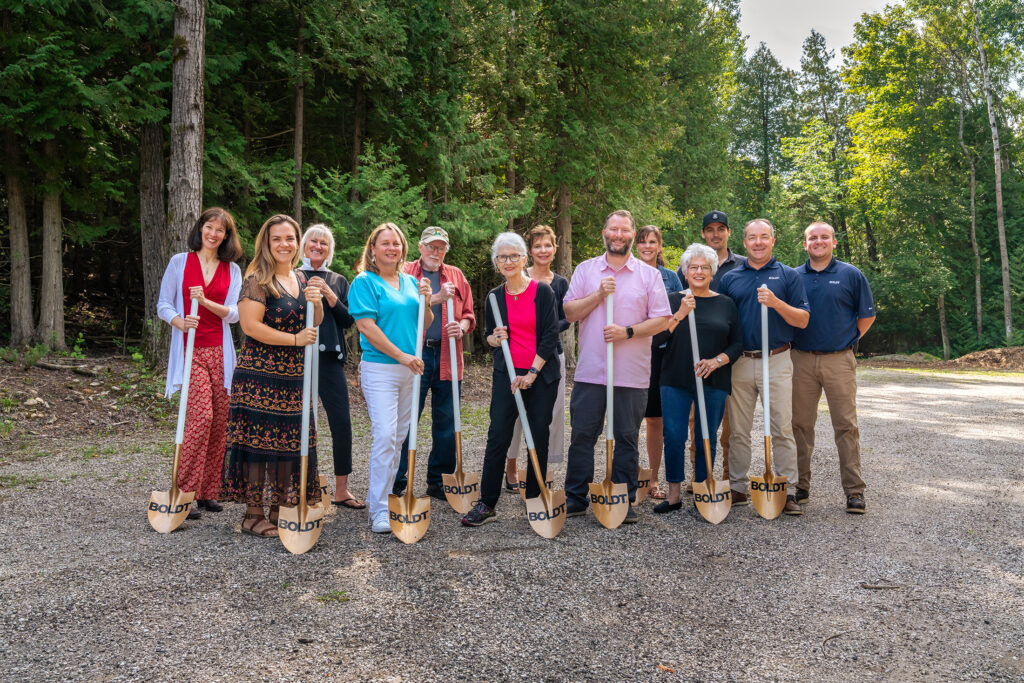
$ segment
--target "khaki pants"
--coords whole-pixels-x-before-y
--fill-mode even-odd
[[[741,356],[735,364],[732,373],[732,392],[726,404],[731,425],[730,446],[730,480],[732,489],[746,493],[749,486],[749,473],[751,458],[751,433],[754,415],[762,389],[762,360]],[[791,352],[787,350],[769,358],[770,430],[772,437],[773,470],[776,474],[786,477],[791,488],[798,479],[796,449],[792,426],[792,367]],[[759,465],[755,470],[762,471],[763,467]],[[759,438],[758,443],[763,444],[763,438]],[[763,451],[763,445],[757,450]]]
[[[793,431],[796,443],[799,475],[799,489],[810,490],[811,470],[811,457],[814,449],[815,429],[819,400],[824,389],[838,451],[842,485],[846,495],[863,494],[866,486],[861,476],[859,433],[856,410],[857,379],[856,374],[856,361],[852,349],[833,354],[819,355],[794,350],[792,359],[793,371],[792,389],[793,393]]]
[[[727,402],[723,417],[721,429],[721,434],[718,441],[723,471],[723,480],[730,480],[729,461],[730,444],[729,443],[731,432],[730,428],[728,404]],[[690,410],[689,425],[689,432],[690,448],[689,448],[691,471],[691,480],[692,474],[695,470],[695,414],[696,407]]]

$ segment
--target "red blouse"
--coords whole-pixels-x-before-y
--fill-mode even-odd
[[[191,306],[190,287],[195,286],[203,287],[206,298],[218,304],[224,305],[230,284],[230,267],[228,262],[220,261],[209,284],[205,283],[201,264],[197,252],[190,252],[187,256],[182,282],[183,296],[187,314]],[[223,329],[222,318],[200,305],[199,310],[200,323],[196,330],[195,347],[217,347],[223,345]]]
[[[537,344],[536,327],[537,321],[535,300],[537,291],[537,281],[531,280],[525,291],[517,295],[510,294],[506,286],[505,294],[508,316],[510,350],[513,362],[513,366],[517,369],[529,369],[535,360]]]

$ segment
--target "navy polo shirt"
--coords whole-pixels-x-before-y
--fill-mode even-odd
[[[757,300],[757,289],[764,284],[780,299],[791,306],[804,310],[810,310],[804,286],[797,271],[779,262],[774,257],[760,269],[752,268],[747,260],[723,276],[719,291],[733,299],[737,306],[743,333],[743,350],[753,351],[762,350],[761,331],[761,305]],[[777,311],[768,308],[769,350],[793,341],[796,329],[785,321]]]
[[[724,261],[720,262],[709,286],[711,290],[720,293],[720,283],[725,274],[746,262],[746,257],[738,255],[727,249],[728,255]],[[677,270],[677,274],[684,287],[687,287],[687,281],[681,265]]]
[[[808,328],[796,330],[793,345],[797,350],[831,352],[848,349],[861,337],[857,328],[857,319],[875,317],[872,293],[867,279],[859,269],[852,265],[833,258],[829,265],[821,271],[815,271],[810,265],[810,261],[796,268],[806,290],[810,304],[811,318]]]

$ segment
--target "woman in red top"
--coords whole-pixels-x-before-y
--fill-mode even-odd
[[[235,261],[243,254],[233,217],[225,210],[217,207],[208,209],[200,215],[187,238],[188,251],[173,256],[163,276],[157,315],[172,326],[172,340],[168,368],[166,395],[171,396],[182,384],[184,360],[184,337],[189,329],[196,329],[178,486],[184,491],[195,492],[197,504],[188,515],[188,519],[199,519],[201,507],[215,513],[223,508],[218,502],[224,454],[229,390],[235,363],[235,353],[229,324],[238,321],[237,303],[241,286],[241,272]],[[199,303],[198,316],[187,315],[193,299]]]
[[[549,431],[561,373],[557,355],[558,318],[555,293],[548,284],[531,279],[525,275],[527,252],[526,244],[518,234],[506,232],[498,235],[492,248],[492,262],[506,282],[493,290],[504,326],[497,327],[490,304],[485,302],[486,320],[486,341],[493,349],[493,383],[488,434],[481,480],[481,498],[461,521],[464,526],[478,526],[495,519],[494,509],[500,494],[506,459],[518,413],[513,392],[521,391],[542,472],[547,470]],[[532,467],[528,469],[526,498],[538,497],[540,489]],[[501,345],[503,339],[508,340],[516,376],[509,377]]]

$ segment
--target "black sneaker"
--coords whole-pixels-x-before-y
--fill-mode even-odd
[[[482,525],[496,520],[496,515],[493,509],[480,501],[477,501],[471,511],[461,519],[461,525],[473,527]]]
[[[863,495],[859,494],[854,494],[847,497],[846,512],[852,514],[864,514],[866,511]]]
[[[809,502],[809,490],[797,487],[796,492],[795,499],[797,504],[805,504]]]
[[[625,524],[635,524],[638,520],[638,516],[634,508],[630,506],[624,519],[622,523]]]
[[[403,482],[396,482],[392,488],[392,494],[398,496],[402,496],[404,493],[407,485]]]
[[[436,484],[428,484],[426,491],[426,494],[431,497],[440,500],[446,500],[446,497],[444,493],[443,489],[440,485]]]
[[[587,513],[587,506],[570,500],[566,504],[566,517],[573,517],[582,516]]]

